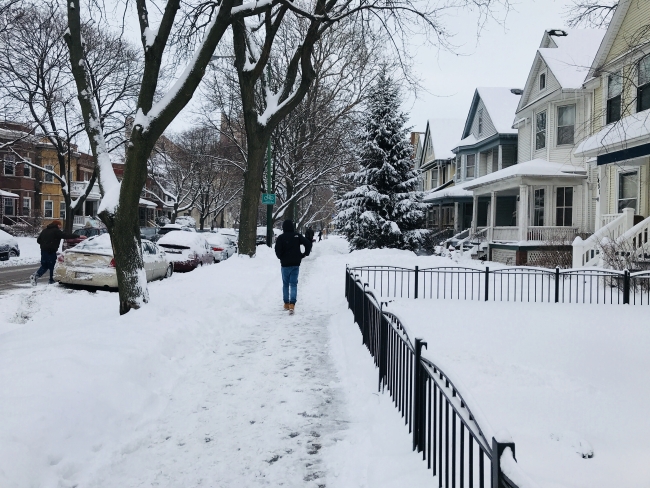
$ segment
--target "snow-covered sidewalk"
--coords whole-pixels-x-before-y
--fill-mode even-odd
[[[316,244],[314,254],[302,263],[296,316],[290,317],[282,310],[279,265],[271,251],[261,246],[256,259],[238,258],[150,285],[151,303],[142,309],[118,318],[116,296],[107,292],[90,293],[45,286],[0,297],[0,438],[0,487],[78,487],[185,486],[235,487],[247,486],[346,487],[393,487],[431,482],[430,475],[410,449],[410,438],[386,395],[376,393],[377,373],[346,308],[343,292],[344,267],[349,258],[344,241],[335,238]]]

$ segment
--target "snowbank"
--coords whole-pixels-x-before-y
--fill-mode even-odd
[[[13,237],[18,243],[21,253],[20,257],[10,259],[6,261],[0,261],[0,267],[7,267],[32,264],[40,263],[40,247],[36,241],[36,238],[30,237]]]

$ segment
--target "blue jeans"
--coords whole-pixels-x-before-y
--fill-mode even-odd
[[[300,266],[291,266],[289,267],[281,267],[282,278],[283,284],[283,297],[284,303],[288,303],[295,304],[297,299],[297,289],[299,272]]]
[[[56,252],[52,253],[41,250],[41,267],[37,270],[36,275],[40,278],[45,272],[49,270],[51,281],[53,278],[53,271],[57,260],[57,256]]]

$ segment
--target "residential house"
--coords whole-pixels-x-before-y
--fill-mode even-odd
[[[4,146],[0,154],[2,167],[0,171],[0,209],[0,223],[6,225],[13,225],[19,222],[32,220],[35,216],[39,215],[40,202],[39,195],[39,182],[36,177],[36,170],[20,160],[21,157],[30,161],[36,161],[35,137],[30,134],[32,129],[22,124],[6,122],[0,125],[0,145]],[[16,157],[14,151],[21,156]]]
[[[425,197],[425,202],[430,203],[434,209],[438,207],[440,218],[443,222],[448,222],[449,215],[453,220],[453,229],[456,234],[463,233],[470,234],[473,218],[480,227],[487,226],[489,198],[484,196],[475,201],[469,187],[476,179],[516,164],[517,160],[517,131],[511,127],[522,90],[500,87],[482,87],[476,89],[472,100],[467,118],[460,134],[460,142],[453,143],[450,149],[455,156],[438,171],[437,189]]]
[[[540,46],[536,53],[524,88],[515,110],[513,128],[517,133],[517,154],[513,162],[512,147],[502,153],[497,172],[480,176],[484,163],[477,164],[477,169],[465,170],[466,174],[479,173],[479,177],[469,182],[465,187],[473,192],[473,234],[483,232],[488,244],[489,259],[507,264],[534,265],[544,260],[547,253],[561,251],[571,253],[571,244],[576,236],[593,231],[593,205],[597,184],[595,170],[589,172],[584,158],[575,156],[573,152],[576,143],[588,135],[592,91],[583,87],[583,81],[604,35],[604,30],[574,30],[568,31],[555,29],[544,32]]]
[[[584,87],[594,91],[591,109],[591,136],[577,146],[574,156],[593,158],[597,166],[598,185],[595,203],[595,234],[586,240],[575,240],[573,254],[574,266],[601,265],[601,244],[604,239],[614,240],[638,253],[647,253],[648,230],[650,226],[650,164],[650,31],[650,3],[646,0],[620,0],[611,20],[604,38],[591,65]]]

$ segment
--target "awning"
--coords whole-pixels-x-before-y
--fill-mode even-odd
[[[650,109],[623,118],[617,122],[609,125],[602,129],[597,133],[583,141],[578,145],[574,153],[577,157],[596,157],[598,165],[608,164],[642,157],[650,155]]]
[[[15,198],[17,199],[21,197],[17,194],[1,190],[0,191],[0,197],[7,198]]]

